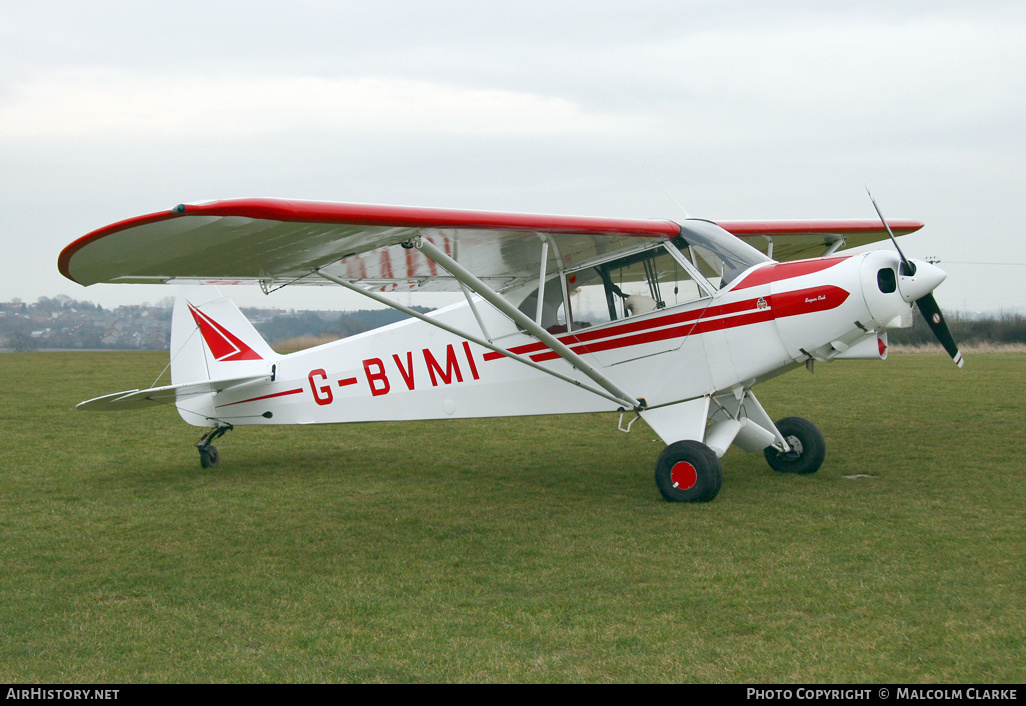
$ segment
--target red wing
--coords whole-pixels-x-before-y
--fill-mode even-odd
[[[555,245],[549,255],[553,269],[557,255],[567,265],[638,245],[638,238],[673,238],[681,229],[672,221],[617,219],[261,199],[241,199],[189,205],[116,223],[91,233],[69,245],[59,256],[59,270],[68,278],[85,285],[103,282],[157,283],[191,281],[232,283],[237,282],[292,283],[320,268],[336,276],[399,289],[455,290],[459,286],[416,250],[400,248],[401,243],[421,234],[498,289],[538,276],[542,236]],[[301,283],[327,283],[320,277],[311,277]]]
[[[880,220],[799,220],[777,221],[715,221],[719,226],[777,260],[786,261],[820,256],[832,249],[855,247],[889,239],[889,235]],[[914,220],[900,219],[889,219],[888,223],[896,237],[914,232],[923,227],[923,223]]]
[[[538,277],[542,238],[550,242],[548,272],[637,247],[639,238],[668,239],[680,234],[680,225],[668,220],[617,219],[265,199],[240,199],[186,205],[116,223],[88,234],[65,248],[57,263],[62,274],[81,284],[124,282],[145,283],[190,282],[287,284],[324,284],[328,280],[308,276],[316,270],[383,289],[457,290],[459,285],[415,249],[401,248],[401,244],[420,234],[498,290]],[[718,225],[767,253],[771,242],[773,259],[788,260],[821,255],[830,247],[863,245],[888,237],[879,221],[717,221]],[[915,221],[890,221],[897,236],[915,231],[923,225]]]

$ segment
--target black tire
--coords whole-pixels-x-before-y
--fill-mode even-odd
[[[707,502],[715,498],[721,487],[723,475],[722,466],[714,452],[707,445],[691,440],[673,442],[665,448],[657,460],[655,472],[656,485],[664,498],[671,502]]]
[[[209,445],[199,448],[201,468],[212,468],[217,466],[219,461],[219,454],[217,448],[213,445]]]
[[[825,439],[816,425],[806,419],[798,417],[788,417],[778,421],[775,426],[793,449],[787,453],[782,453],[772,447],[764,448],[764,454],[768,463],[775,471],[796,474],[810,474],[819,470],[825,458],[826,450]]]

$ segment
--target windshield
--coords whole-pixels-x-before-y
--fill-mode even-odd
[[[772,261],[769,257],[713,223],[708,221],[689,219],[681,224],[681,235],[673,241],[688,260],[692,262],[711,283],[718,288],[724,287],[740,274],[756,264]]]

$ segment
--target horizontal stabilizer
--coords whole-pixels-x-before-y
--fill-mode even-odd
[[[271,381],[269,373],[229,379],[204,381],[157,387],[144,390],[129,390],[102,396],[82,402],[75,408],[87,411],[121,411],[141,408],[164,404],[173,404],[182,399],[204,394],[216,393],[226,389],[260,381]]]

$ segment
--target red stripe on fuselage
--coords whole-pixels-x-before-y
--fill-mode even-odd
[[[850,292],[832,285],[825,285],[792,292],[787,292],[663,316],[559,338],[561,342],[569,346],[575,353],[584,354],[609,350],[759,323],[779,318],[823,311],[838,307],[848,298]],[[536,362],[555,359],[560,356],[544,344],[536,342],[512,348],[510,352],[520,355],[528,355]],[[484,360],[494,360],[506,356],[495,352],[485,354]],[[764,303],[760,309],[760,298]]]
[[[303,392],[303,388],[296,389],[275,393],[257,397],[217,406],[219,408],[256,401],[291,395],[301,393]]]
[[[794,261],[790,262],[769,264],[759,268],[745,277],[731,289],[734,291],[819,272],[829,268],[851,257],[850,255]]]

